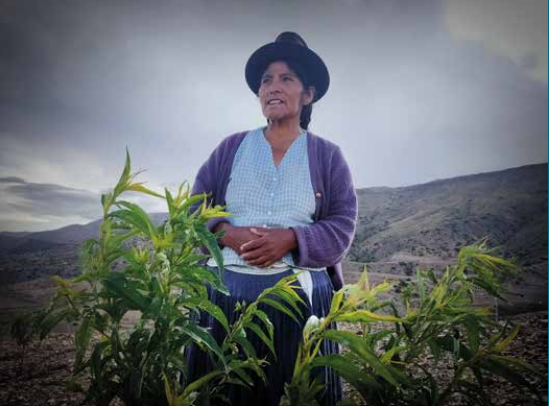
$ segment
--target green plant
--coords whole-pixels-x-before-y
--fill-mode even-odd
[[[17,314],[10,327],[10,335],[15,340],[21,351],[19,355],[19,369],[21,371],[28,345],[32,343],[37,331],[37,327],[44,316],[44,312],[21,312]]]
[[[311,375],[315,368],[331,367],[353,386],[368,405],[444,405],[461,396],[468,404],[491,405],[484,383],[486,374],[496,375],[519,387],[531,390],[541,403],[541,398],[526,376],[542,377],[541,373],[519,359],[507,356],[505,352],[519,332],[519,326],[501,325],[493,320],[488,309],[478,307],[473,302],[472,288],[479,288],[502,300],[503,279],[516,271],[513,263],[491,255],[484,242],[460,249],[457,265],[449,266],[439,279],[432,270],[418,270],[416,283],[409,283],[402,293],[400,308],[391,301],[381,300],[377,297],[390,288],[386,282],[371,289],[365,268],[358,284],[346,286],[334,296],[330,312],[324,319],[319,320],[312,318],[307,322],[292,382],[287,387],[283,405],[316,405],[316,397],[323,389]],[[321,355],[318,351],[322,340],[334,340],[347,349],[345,353],[333,355]],[[360,328],[360,334],[330,329],[330,324],[337,321],[351,322]],[[431,367],[424,365],[427,358],[433,359],[435,364],[444,366],[450,370],[449,379],[441,379]],[[379,314],[383,309],[388,310],[390,314]]]
[[[75,342],[76,350],[73,377],[88,373],[90,378],[89,388],[80,388],[96,405],[108,405],[116,396],[128,405],[207,405],[219,396],[225,384],[254,385],[253,376],[264,377],[261,367],[266,361],[256,358],[245,331],[253,331],[272,349],[273,328],[265,313],[258,309],[259,304],[272,305],[292,315],[300,299],[294,289],[295,276],[284,279],[261,295],[256,302],[239,306],[240,316],[231,327],[224,313],[208,299],[208,287],[227,293],[222,281],[222,256],[214,234],[208,231],[206,223],[210,218],[229,215],[221,207],[208,205],[207,195],[191,196],[188,185],[182,184],[174,196],[166,188],[165,197],[144,187],[142,182],[134,182],[135,174],[130,174],[130,156],[127,152],[124,170],[113,192],[102,195],[103,219],[99,231],[99,238],[86,241],[81,248],[82,274],[70,280],[52,277],[59,286],[49,306],[37,320],[36,328],[42,340],[61,321],[76,324]],[[120,198],[127,190],[165,199],[168,209],[168,219],[157,227],[142,208]],[[184,350],[194,344],[208,353],[214,367],[210,373],[191,382],[187,378]],[[206,328],[199,327],[197,314],[207,312],[224,326],[228,333],[223,343],[217,343]],[[219,264],[219,272],[213,272],[199,264],[206,256],[197,252],[197,247],[204,245]],[[21,323],[14,325],[14,333],[24,344],[29,334]],[[115,263],[122,264],[122,269],[114,269]],[[133,316],[135,323],[128,323]]]

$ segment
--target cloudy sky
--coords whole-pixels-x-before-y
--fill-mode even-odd
[[[174,188],[183,180],[191,181],[210,152],[226,135],[264,125],[260,107],[244,80],[244,64],[253,51],[286,30],[297,31],[325,61],[331,73],[331,86],[326,96],[315,106],[310,130],[340,145],[350,166],[356,187],[401,186],[547,161],[547,0],[453,0],[227,1],[106,1],[0,0],[0,231],[38,231],[93,220],[100,216],[99,194],[115,185],[124,163],[126,145],[130,150],[134,169],[147,169],[139,177],[153,189]],[[136,200],[152,211],[165,211],[161,201],[150,198]]]

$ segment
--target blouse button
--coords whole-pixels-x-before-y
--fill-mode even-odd
[[[318,198],[320,198],[322,196],[320,192],[318,192],[314,195]]]

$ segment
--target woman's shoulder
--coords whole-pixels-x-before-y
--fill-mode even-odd
[[[250,131],[251,130],[245,130],[247,131],[243,131],[231,134],[227,136],[220,142],[219,147],[228,148],[230,149],[232,147],[239,144]]]
[[[312,151],[314,156],[315,156],[319,166],[325,171],[329,172],[342,170],[347,173],[350,172],[349,166],[339,145],[318,135],[314,134],[309,131],[308,133],[313,147]]]
[[[321,136],[308,131],[309,138],[311,141],[314,147],[319,153],[323,154],[331,154],[340,152],[340,147],[335,143]]]
[[[229,135],[224,137],[215,148],[212,153],[212,157],[218,157],[218,158],[228,155],[235,155],[234,154],[245,137],[249,130],[235,133]]]

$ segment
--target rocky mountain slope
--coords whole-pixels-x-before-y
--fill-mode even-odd
[[[526,265],[547,261],[547,164],[538,164],[498,171],[435,181],[423,184],[396,188],[367,188],[357,190],[359,203],[359,218],[356,236],[349,254],[349,260],[361,262],[387,262],[417,261],[426,263],[451,260],[461,247],[487,236],[490,247],[501,247],[500,253],[507,257],[516,257],[519,263]]]
[[[346,272],[352,282],[363,263],[369,263],[375,272],[410,276],[418,264],[440,269],[453,260],[460,247],[487,236],[490,247],[500,247],[498,254],[517,258],[519,264],[536,270],[540,278],[547,280],[547,164],[543,163],[499,171],[439,180],[423,184],[396,188],[381,187],[358,189],[359,219],[355,238],[347,258]],[[85,239],[97,237],[100,220],[84,225],[72,225],[55,230],[33,233],[0,233],[0,284],[24,281],[53,274],[68,276],[78,274],[78,247]],[[158,224],[167,218],[165,213],[153,213],[153,221]]]

